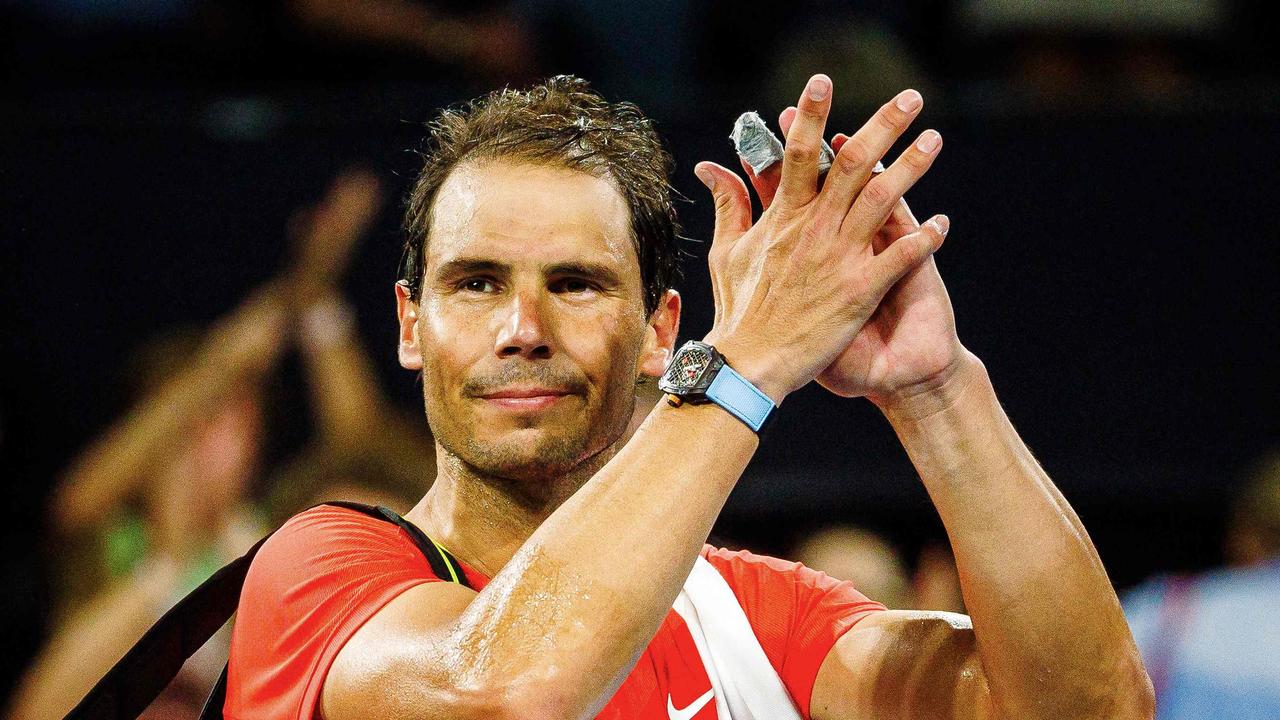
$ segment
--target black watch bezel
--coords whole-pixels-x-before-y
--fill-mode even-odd
[[[699,341],[692,340],[687,342],[675,353],[666,371],[657,383],[661,391],[677,397],[683,401],[695,404],[710,402],[706,395],[708,389],[718,373],[725,364],[725,359],[712,345]],[[695,374],[689,375],[692,368]],[[691,363],[697,364],[695,369]]]

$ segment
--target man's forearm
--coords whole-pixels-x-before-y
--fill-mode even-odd
[[[459,644],[479,677],[469,679],[483,686],[494,683],[515,694],[529,717],[592,717],[617,688],[670,609],[726,499],[758,444],[754,432],[716,405],[689,405],[676,409],[661,403],[622,451],[544,522],[470,606],[459,622]]]
[[[1079,519],[1018,436],[998,402],[984,366],[968,353],[959,368],[946,382],[913,396],[881,405],[908,452],[942,518],[954,550],[963,589],[994,704],[1002,716],[1022,718],[1063,717],[1146,717],[1150,715],[1150,686],[1105,569]]]

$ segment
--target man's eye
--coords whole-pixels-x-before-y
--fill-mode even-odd
[[[587,292],[595,288],[589,281],[579,278],[565,278],[560,280],[556,284],[556,289],[561,292],[573,293],[574,294]]]
[[[487,293],[491,293],[496,290],[496,286],[492,281],[484,278],[470,278],[463,281],[459,284],[459,288],[468,292]]]

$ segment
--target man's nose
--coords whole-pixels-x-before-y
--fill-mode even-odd
[[[495,351],[499,357],[523,356],[530,359],[548,358],[554,353],[539,298],[527,293],[519,293],[514,295],[500,326],[495,345]]]

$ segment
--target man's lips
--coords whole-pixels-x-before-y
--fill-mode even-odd
[[[508,410],[539,410],[547,408],[553,405],[561,399],[571,394],[567,390],[536,387],[528,388],[509,388],[479,395],[479,397],[494,406]]]

